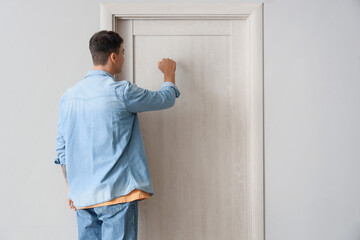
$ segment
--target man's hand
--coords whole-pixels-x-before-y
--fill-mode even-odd
[[[175,79],[176,63],[175,61],[169,58],[163,58],[162,60],[158,62],[158,67],[160,70],[160,71],[164,73],[164,82],[168,82],[167,81],[171,82],[175,84]]]
[[[75,212],[77,209],[73,204],[73,201],[72,200],[68,198],[68,204],[71,210],[72,207]]]
[[[77,209],[73,204],[73,201],[72,200],[68,198],[68,204],[71,210],[72,208],[75,212]],[[69,187],[67,183],[67,193],[69,193]]]
[[[175,74],[176,68],[176,62],[173,60],[169,58],[163,58],[162,60],[158,62],[158,66],[159,70],[165,74]]]

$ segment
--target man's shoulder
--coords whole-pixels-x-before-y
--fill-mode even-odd
[[[117,86],[122,86],[130,84],[132,84],[131,81],[127,80],[121,80],[119,81],[114,81],[114,85]]]
[[[132,84],[129,80],[121,80],[119,81],[114,81],[111,85],[114,89],[117,95],[122,94],[123,94],[124,89],[129,85]]]
[[[75,91],[76,91],[77,86],[78,88],[79,83],[76,83],[76,84],[72,86],[67,88],[63,94],[60,101],[64,101],[64,100],[68,99],[68,98],[73,96]]]
[[[87,83],[83,81],[79,81],[79,82],[75,84],[67,89],[65,91],[60,101],[62,101],[72,99],[81,96],[85,96],[91,93],[88,92],[89,89],[93,90],[93,87],[90,87],[86,85]],[[114,81],[109,77],[105,77],[103,78],[107,78],[102,86],[104,91],[106,92],[110,91],[111,92],[115,91],[116,96],[117,95],[122,95],[124,90],[127,86],[133,84],[128,80]],[[99,94],[99,92],[96,93]]]

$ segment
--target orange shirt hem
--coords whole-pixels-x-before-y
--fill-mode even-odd
[[[129,202],[136,200],[146,199],[150,198],[150,194],[149,193],[138,189],[134,189],[134,190],[129,193],[129,194],[115,198],[106,202],[101,203],[89,206],[83,207],[75,207],[78,209],[83,209],[97,207],[111,205],[120,203]]]

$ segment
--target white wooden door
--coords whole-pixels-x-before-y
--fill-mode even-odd
[[[157,65],[162,58],[170,58],[177,62],[176,84],[181,93],[174,106],[168,110],[139,113],[139,117],[154,189],[152,198],[139,203],[139,240],[191,240],[248,239],[249,199],[248,183],[249,177],[249,167],[247,163],[248,151],[248,94],[249,90],[246,53],[246,21],[238,19],[133,19],[116,21],[116,30],[124,38],[125,60],[123,72],[117,76],[119,80],[127,79],[146,89],[158,90],[164,78]]]

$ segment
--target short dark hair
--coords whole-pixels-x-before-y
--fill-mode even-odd
[[[106,65],[108,58],[111,53],[114,53],[119,54],[120,45],[123,43],[123,40],[119,34],[113,31],[109,31],[103,30],[96,33],[90,38],[89,43],[89,49],[91,53],[94,66],[95,65]]]

